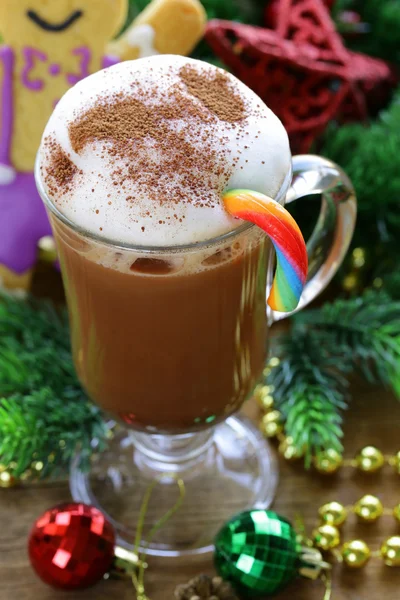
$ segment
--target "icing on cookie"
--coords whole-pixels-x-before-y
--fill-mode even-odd
[[[14,119],[12,91],[12,75],[14,67],[14,56],[12,50],[8,47],[4,46],[0,48],[0,62],[3,66],[3,73],[2,84],[0,90],[0,164],[6,165],[10,165],[10,158],[9,154],[12,134],[12,127]]]
[[[131,47],[137,47],[140,53],[138,58],[149,57],[160,53],[155,49],[154,45],[155,35],[155,31],[151,25],[147,24],[143,24],[136,27],[132,29],[129,33],[127,37],[128,42]]]
[[[80,70],[78,74],[67,74],[67,80],[69,84],[74,85],[83,78],[87,77],[90,73],[89,68],[91,57],[91,52],[89,48],[85,46],[75,48],[72,52],[73,55],[78,57],[79,60]]]

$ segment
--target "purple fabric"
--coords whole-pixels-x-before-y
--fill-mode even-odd
[[[37,256],[37,244],[40,238],[51,233],[51,229],[43,203],[37,191],[33,173],[17,173],[16,178],[10,185],[0,187],[0,263],[19,274],[30,268],[35,264]]]

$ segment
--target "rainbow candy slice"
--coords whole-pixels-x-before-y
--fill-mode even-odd
[[[307,277],[308,261],[306,246],[301,232],[297,224],[288,211],[275,201],[260,193],[248,190],[237,189],[226,192],[223,196],[224,205],[228,213],[237,218],[252,222],[265,231],[270,238],[275,248],[277,256],[277,267],[268,301],[269,306],[274,310],[282,312],[290,312],[296,308],[300,299]]]

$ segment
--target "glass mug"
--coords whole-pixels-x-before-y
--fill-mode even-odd
[[[146,519],[143,539],[157,520],[176,502],[178,495],[177,478],[184,480],[186,495],[182,507],[157,533],[148,545],[148,554],[165,556],[192,556],[210,551],[216,531],[230,515],[254,506],[267,507],[273,498],[277,481],[277,471],[266,442],[250,421],[236,413],[262,377],[271,323],[288,315],[266,309],[266,294],[271,286],[275,256],[271,242],[264,232],[248,222],[220,237],[192,245],[163,247],[136,247],[104,239],[82,230],[59,213],[56,202],[44,192],[38,167],[35,172],[38,188],[49,214],[58,250],[68,307],[74,363],[81,383],[91,399],[105,411],[113,431],[108,451],[96,457],[88,474],[79,468],[79,455],[73,463],[70,480],[73,499],[98,506],[117,528],[119,543],[131,548],[141,500],[151,481],[159,479]],[[322,157],[306,155],[293,157],[293,172],[289,172],[275,200],[284,205],[311,194],[322,194],[321,213],[307,246],[309,257],[309,276],[297,311],[305,306],[325,288],[341,264],[350,243],[356,219],[356,199],[351,182],[339,166]]]

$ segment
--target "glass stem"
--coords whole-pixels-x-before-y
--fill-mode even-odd
[[[136,432],[131,432],[131,439],[135,449],[134,458],[135,462],[141,471],[152,472],[154,477],[161,476],[169,473],[178,475],[182,475],[186,471],[195,469],[204,466],[204,462],[211,459],[214,428],[210,428],[205,431],[188,434],[171,435],[151,434]]]

